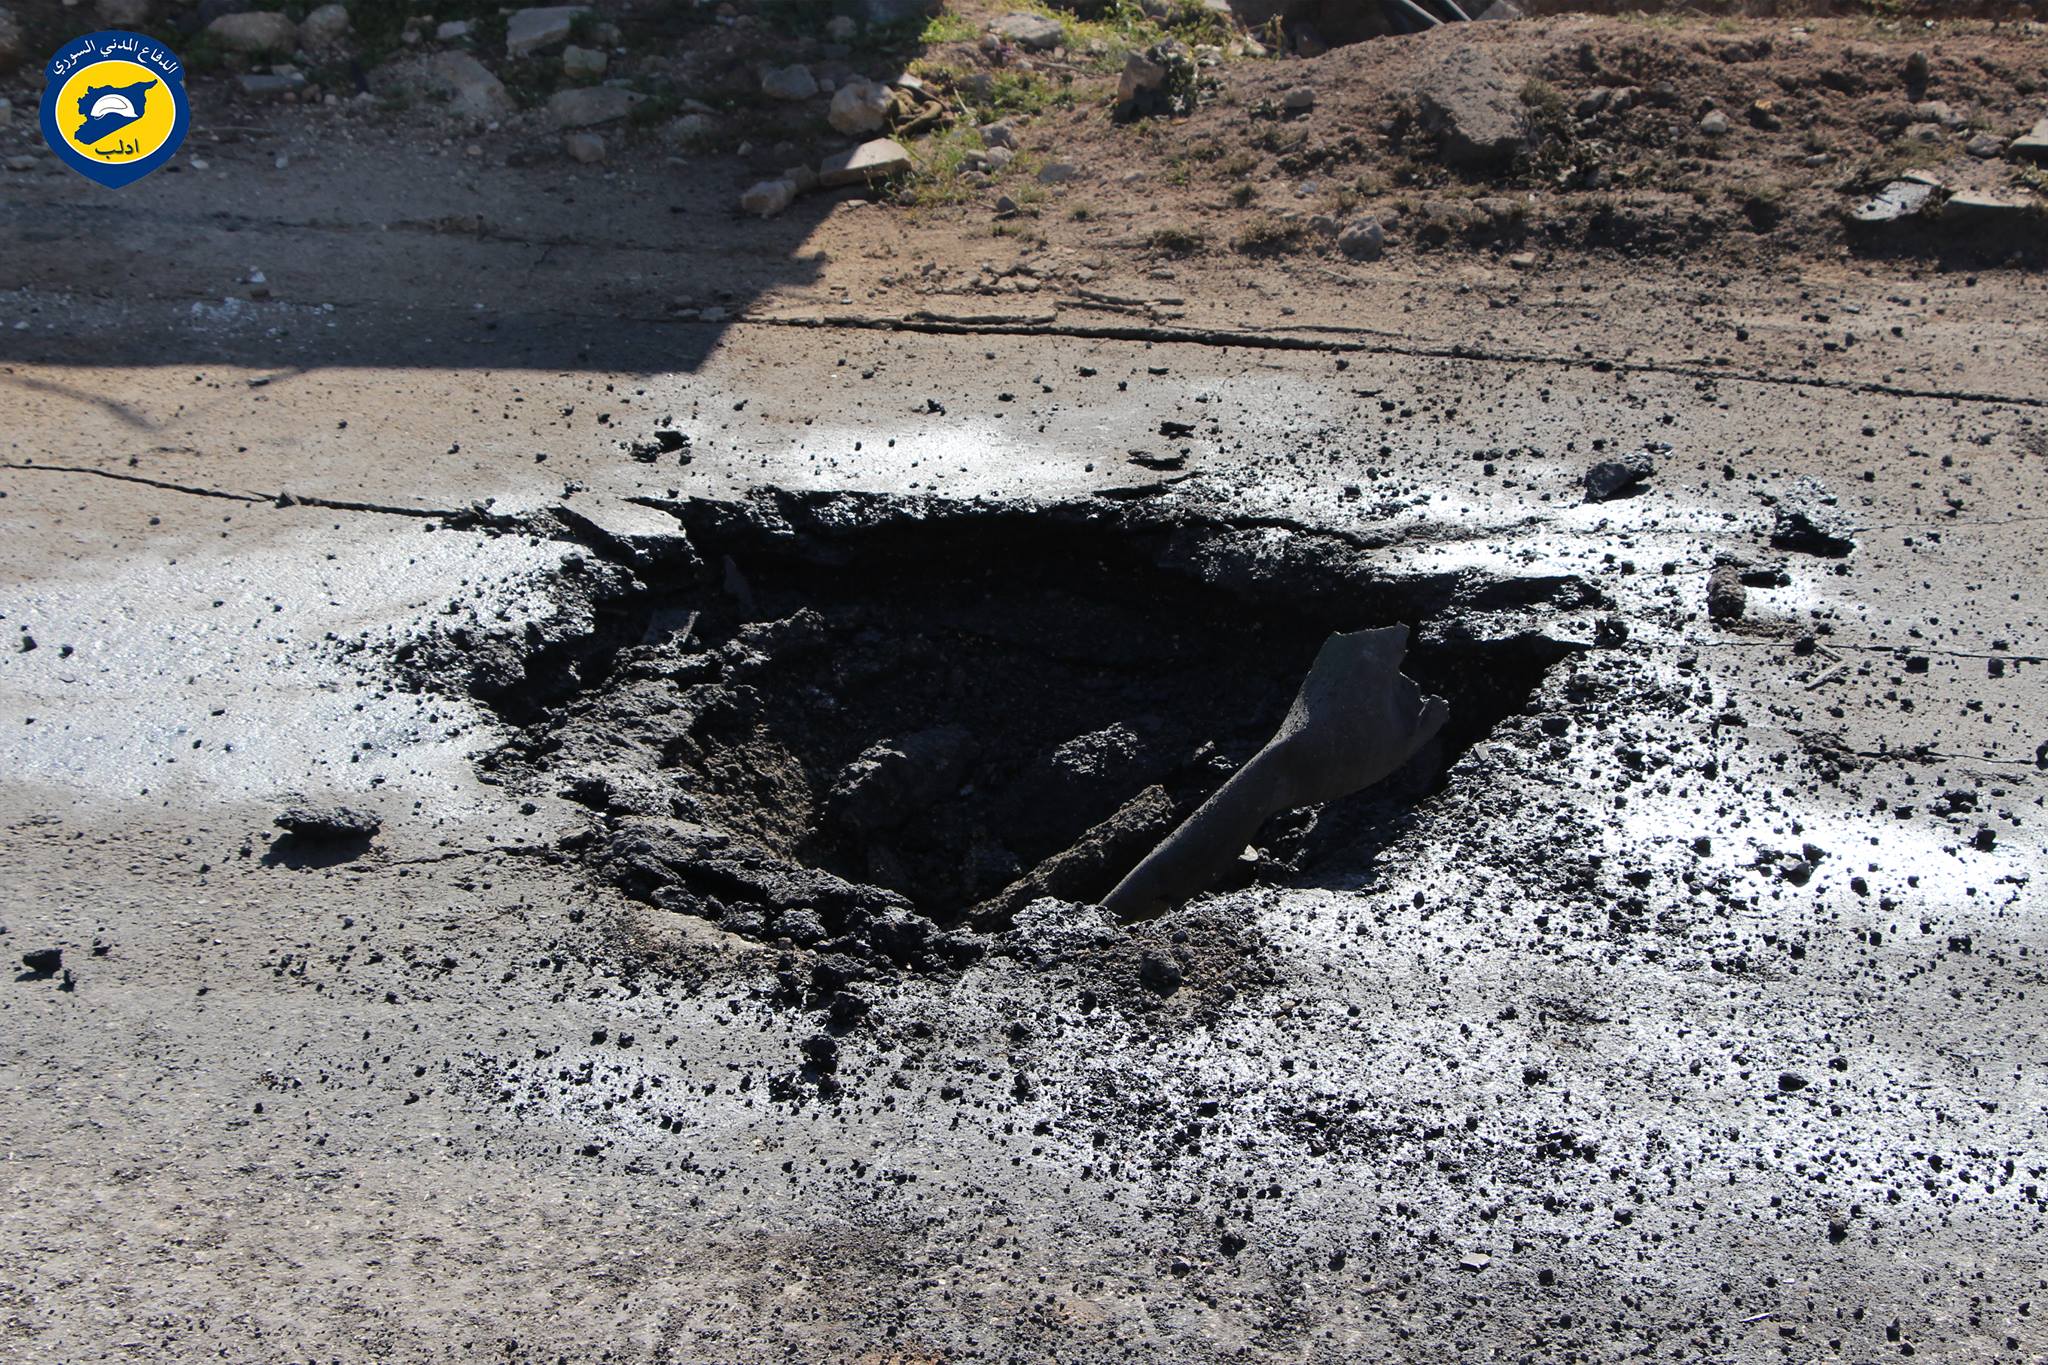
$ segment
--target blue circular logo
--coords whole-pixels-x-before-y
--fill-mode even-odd
[[[166,164],[182,145],[189,122],[189,103],[183,84],[183,67],[174,54],[151,38],[122,31],[102,31],[69,42],[49,61],[41,107],[41,128],[47,143],[60,160],[85,177],[113,189],[128,186]]]

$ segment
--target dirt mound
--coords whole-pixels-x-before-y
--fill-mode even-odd
[[[1073,215],[1119,224],[1119,234],[1169,257],[1311,257],[1343,267],[1337,234],[1363,218],[1382,224],[1389,253],[1566,249],[1733,260],[1764,251],[1836,257],[1846,250],[1990,262],[2037,259],[2048,186],[2039,167],[2006,148],[2048,110],[2048,36],[1980,25],[1927,33],[1865,22],[1728,21],[1711,29],[1668,19],[1572,17],[1458,26],[1344,46],[1312,60],[1237,60],[1211,68],[1215,90],[1189,118],[1116,125],[1106,111],[1039,121],[1024,137],[1029,154],[1092,168],[1088,180],[1059,188]],[[1907,172],[1927,175],[1973,210],[1980,196],[2001,206],[1991,213],[1934,214],[1897,232],[1851,237],[1844,218],[1878,189]]]

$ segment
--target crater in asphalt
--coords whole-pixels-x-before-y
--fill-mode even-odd
[[[677,542],[610,547],[638,561],[630,582],[597,604],[581,643],[496,701],[526,725],[522,742],[490,761],[505,781],[564,793],[596,813],[583,855],[630,894],[762,940],[837,947],[913,963],[969,960],[1036,895],[1091,902],[1270,736],[1322,641],[1332,632],[1403,621],[1415,631],[1407,671],[1452,706],[1449,727],[1397,777],[1343,803],[1279,816],[1262,831],[1239,881],[1354,876],[1369,866],[1459,754],[1527,701],[1546,669],[1574,647],[1541,629],[1542,621],[1599,599],[1577,579],[1391,574],[1359,539],[1296,527],[1203,519],[1138,501],[1038,504],[767,492],[743,503],[679,502]]]

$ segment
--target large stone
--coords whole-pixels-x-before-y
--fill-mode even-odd
[[[788,208],[796,196],[798,188],[793,180],[785,177],[757,182],[741,194],[740,205],[743,212],[764,218],[776,216]]]
[[[583,6],[551,6],[522,9],[512,14],[507,22],[506,37],[507,55],[514,57],[526,57],[564,43],[568,40],[575,18],[587,12]]]
[[[348,11],[343,4],[329,3],[318,7],[309,12],[299,25],[299,43],[309,52],[330,51],[338,47],[350,32],[351,25]]]
[[[888,87],[856,77],[834,93],[828,114],[828,121],[835,130],[848,134],[861,134],[878,130],[883,126],[891,106],[892,97]]]
[[[1049,51],[1060,46],[1064,37],[1064,30],[1058,21],[1043,15],[1027,13],[1013,13],[994,21],[990,26],[990,32],[1027,50],[1038,51]]]
[[[2048,164],[2048,115],[2036,122],[2028,133],[2012,141],[2006,148],[2006,155],[2012,159]]]
[[[206,33],[218,46],[228,51],[245,54],[290,53],[298,45],[298,27],[282,13],[262,11],[246,11],[217,17],[207,28]]]
[[[1527,116],[1519,96],[1518,83],[1483,50],[1463,44],[1453,49],[1418,79],[1417,97],[1424,125],[1439,136],[1443,159],[1451,164],[1475,169],[1496,166],[1509,160],[1524,146],[1528,133]]]
[[[548,100],[547,113],[555,127],[562,129],[589,127],[622,119],[645,97],[632,91],[610,86],[599,86],[560,90]]]
[[[876,139],[826,159],[820,166],[819,177],[821,186],[832,187],[868,183],[910,170],[912,165],[909,154],[901,145],[891,139]]]
[[[509,116],[517,108],[502,83],[474,57],[466,53],[449,51],[423,57],[404,58],[373,70],[368,81],[377,93],[395,93],[444,104],[448,112],[462,117],[484,120]]]
[[[762,92],[771,98],[788,101],[798,101],[808,99],[820,92],[817,83],[809,68],[801,63],[778,68],[768,68],[762,72],[761,84]]]

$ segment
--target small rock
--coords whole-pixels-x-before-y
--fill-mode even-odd
[[[473,24],[465,20],[451,20],[440,23],[437,27],[435,35],[436,41],[443,43],[457,42],[467,39],[473,31]]]
[[[788,178],[776,178],[755,183],[741,194],[740,203],[741,211],[763,218],[776,216],[785,211],[794,200],[798,192],[796,184]]]
[[[760,89],[771,98],[787,101],[799,101],[811,98],[819,93],[818,83],[807,65],[799,63],[763,70]]]
[[[1931,122],[1918,122],[1907,126],[1902,135],[1902,141],[1923,145],[1938,145],[1944,141],[1945,133],[1942,125]]]
[[[571,159],[583,164],[601,164],[607,158],[607,149],[603,136],[588,132],[575,132],[567,135],[564,140],[564,151]]]
[[[1355,220],[1343,228],[1337,239],[1339,249],[1346,257],[1356,260],[1378,260],[1383,253],[1385,244],[1385,230],[1376,218],[1363,218]]]
[[[1487,1253],[1468,1253],[1461,1257],[1459,1264],[1461,1270],[1472,1273],[1478,1273],[1490,1266],[1492,1258]]]
[[[1042,168],[1037,177],[1039,183],[1048,185],[1065,183],[1078,178],[1083,174],[1082,169],[1073,163],[1063,162],[1051,162]]]
[[[907,910],[889,910],[875,918],[864,933],[874,948],[900,964],[907,964],[924,956],[937,931],[935,923],[923,916]]]
[[[62,967],[62,950],[58,948],[45,948],[24,953],[21,958],[23,965],[31,972],[42,977],[54,976]]]
[[[826,23],[826,35],[832,42],[843,43],[850,42],[857,34],[859,26],[856,20],[846,15],[836,15]]]
[[[884,124],[893,102],[889,87],[856,77],[834,93],[827,116],[829,124],[837,131],[848,134],[861,134],[879,130]]]
[[[1015,158],[1016,153],[1007,147],[996,147],[988,150],[984,155],[984,159],[991,171],[999,172],[1007,168]]]
[[[819,168],[819,181],[822,186],[831,187],[868,183],[908,171],[912,164],[909,154],[901,145],[890,139],[876,139],[826,159]]]
[[[434,101],[451,114],[479,121],[504,117],[516,111],[516,106],[501,81],[473,56],[464,52],[442,52],[431,56],[404,58],[371,71],[369,81],[372,91],[410,94]]]
[[[1283,97],[1283,109],[1291,113],[1305,113],[1314,109],[1316,96],[1314,89],[1306,86],[1299,86],[1288,90]]]
[[[1172,955],[1148,948],[1141,956],[1138,971],[1140,985],[1158,995],[1165,996],[1173,994],[1183,982],[1184,974],[1182,967]]]
[[[1614,459],[1601,461],[1592,466],[1584,476],[1585,502],[1604,502],[1618,497],[1639,485],[1654,473],[1654,465],[1647,452],[1637,452]]]
[[[221,15],[208,26],[206,32],[216,45],[228,51],[246,54],[289,53],[298,45],[298,27],[281,12],[247,11]]]
[[[685,150],[695,149],[708,140],[715,131],[713,121],[705,114],[692,112],[683,114],[669,121],[662,130],[662,140],[672,147]]]
[[[325,52],[338,48],[350,32],[350,17],[344,5],[330,2],[309,12],[299,25],[299,44],[309,52]]]
[[[8,72],[20,62],[24,51],[23,38],[19,24],[11,10],[4,6],[0,6],[0,73]]]
[[[559,90],[549,99],[547,107],[549,117],[557,129],[569,129],[593,126],[622,119],[645,97],[632,91],[610,86],[596,86]]]
[[[807,1038],[801,1046],[804,1057],[811,1067],[819,1072],[829,1074],[837,1069],[839,1058],[838,1042],[828,1034],[820,1033]]]
[[[309,840],[341,840],[368,839],[381,830],[381,820],[373,813],[342,805],[320,807],[302,806],[289,807],[275,817],[274,825],[299,838]]]
[[[608,55],[603,51],[571,44],[563,48],[562,61],[565,76],[581,79],[596,79],[602,77],[608,66]]]
[[[1969,191],[1963,191],[1950,196],[1941,208],[1941,222],[1969,226],[1986,226],[2018,222],[2031,218],[2039,212],[2036,201],[2020,197]]]
[[[1732,122],[1724,112],[1719,110],[1711,110],[1699,119],[1697,126],[1700,132],[1711,137],[1721,137],[1732,131]]]
[[[1777,1082],[1780,1091],[1786,1093],[1792,1093],[1806,1088],[1809,1084],[1808,1079],[1796,1072],[1786,1071],[1779,1074]]]
[[[1965,153],[1978,159],[1989,160],[1997,159],[2004,155],[2007,145],[2005,139],[1991,133],[1985,132],[1974,135],[1965,145]]]
[[[1740,566],[1732,563],[1717,564],[1710,572],[1707,587],[1707,602],[1709,618],[1716,621],[1739,620],[1746,612],[1746,591],[1742,579]]]
[[[237,79],[237,83],[244,95],[254,99],[274,99],[288,93],[296,93],[305,89],[308,83],[304,73],[288,69],[286,71],[267,74],[244,74]]]
[[[2048,165],[2048,116],[2044,116],[2035,123],[2029,132],[2013,140],[2006,149],[2006,153],[2011,159],[2028,161]]]
[[[507,55],[514,57],[526,57],[566,42],[577,17],[588,12],[583,6],[550,6],[522,9],[513,13],[507,21],[506,36]]]
[[[150,0],[97,0],[95,11],[102,24],[114,29],[137,29],[147,24],[151,10]]]
[[[1019,205],[1011,196],[1004,194],[997,197],[994,206],[996,216],[1006,218],[1015,216],[1019,211]]]
[[[1872,225],[1892,223],[1921,214],[1933,201],[1936,186],[1920,180],[1903,179],[1888,183],[1872,198],[1851,213],[1851,221],[1856,224]]]
[[[1017,140],[1014,125],[1008,120],[1000,120],[983,126],[979,131],[986,147],[1017,150]]]
[[[1127,54],[1124,68],[1120,77],[1117,101],[1120,106],[1131,106],[1143,94],[1160,89],[1164,85],[1168,72],[1165,66],[1152,60],[1143,52],[1133,51]]]
[[[1824,557],[1839,558],[1848,555],[1855,547],[1853,539],[1834,517],[1819,506],[1780,504],[1776,512],[1770,542],[1775,548]]]
[[[1063,28],[1057,20],[1040,14],[1016,13],[997,19],[989,27],[989,31],[1027,50],[1034,51],[1049,51],[1059,47],[1063,40]]]

